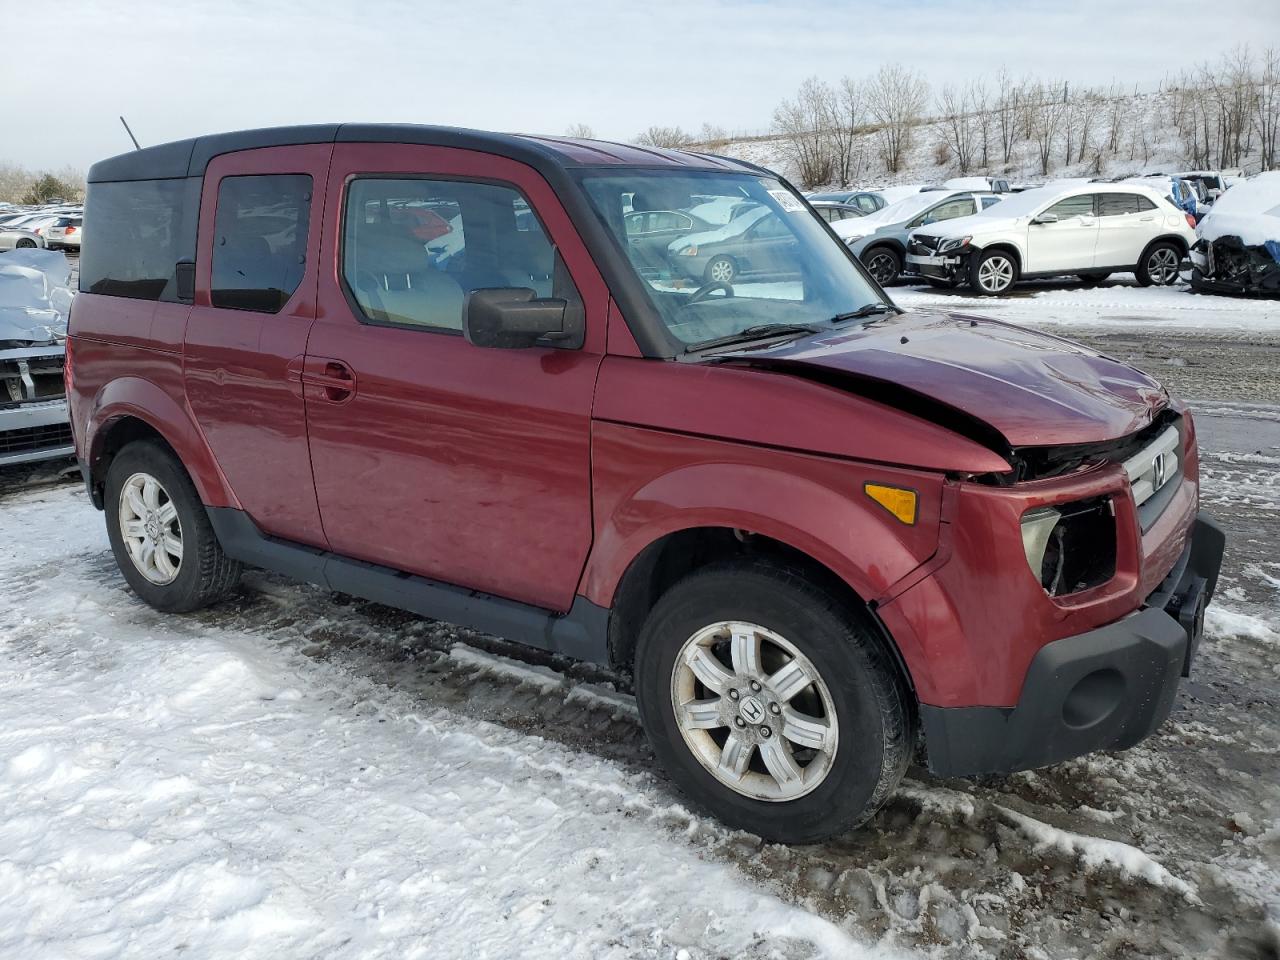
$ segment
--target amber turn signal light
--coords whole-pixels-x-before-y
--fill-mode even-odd
[[[914,526],[917,518],[917,494],[914,490],[888,485],[868,482],[864,484],[864,492],[902,523]]]

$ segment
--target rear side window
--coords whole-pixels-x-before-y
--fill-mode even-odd
[[[1059,221],[1065,220],[1073,217],[1094,216],[1094,195],[1087,194],[1067,198],[1062,200],[1045,210],[1045,214],[1056,215]]]
[[[279,312],[297,289],[305,271],[312,179],[306,175],[256,175],[225,177],[219,184],[210,285],[211,304],[216,307],[271,313]]]
[[[343,273],[349,292],[366,321],[454,332],[461,332],[464,298],[472,290],[497,287],[533,288],[537,297],[577,297],[564,287],[570,283],[565,272],[556,270],[556,251],[522,195],[512,188],[488,183],[418,179],[359,178],[350,183],[344,212]],[[631,229],[652,229],[647,215],[635,217]]]
[[[79,290],[89,293],[154,301],[177,302],[175,265],[179,260],[194,259],[202,178],[89,183],[86,200],[86,233],[80,261]]]
[[[1101,216],[1116,216],[1137,213],[1146,210],[1154,209],[1154,204],[1149,200],[1139,195],[1127,194],[1100,194],[1099,199],[1099,212]]]

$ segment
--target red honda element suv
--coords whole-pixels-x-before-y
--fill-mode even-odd
[[[344,124],[233,132],[154,147],[100,162],[90,171],[79,293],[71,315],[66,374],[78,459],[127,584],[156,609],[189,612],[228,593],[244,563],[631,673],[646,734],[668,774],[689,797],[730,824],[782,842],[815,841],[862,824],[893,791],[919,742],[938,775],[1012,771],[1138,742],[1163,723],[1195,653],[1225,540],[1198,511],[1198,455],[1191,413],[1145,373],[1067,341],[977,316],[899,310],[790,184],[745,161],[606,143],[405,125]],[[702,274],[685,268],[701,248],[716,250]]]

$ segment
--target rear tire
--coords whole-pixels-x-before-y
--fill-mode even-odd
[[[36,243],[32,240],[28,238],[22,238],[16,241],[16,248],[21,249],[32,249],[36,247]]]
[[[1145,287],[1154,285],[1167,286],[1177,281],[1181,262],[1183,258],[1182,250],[1172,242],[1162,241],[1151,245],[1143,254],[1142,258],[1135,270],[1135,276],[1139,284]]]
[[[104,506],[111,549],[127,583],[140,598],[155,608],[167,612],[187,612],[207,606],[229,593],[237,584],[242,568],[240,563],[227,557],[221,548],[196,490],[184,467],[171,452],[154,441],[130,442],[113,458],[107,471]]]
[[[719,564],[691,574],[660,597],[642,628],[636,652],[635,689],[645,733],[666,772],[687,797],[727,824],[776,842],[808,844],[864,825],[896,788],[910,759],[914,733],[908,692],[886,648],[860,613],[805,578],[767,563]]]

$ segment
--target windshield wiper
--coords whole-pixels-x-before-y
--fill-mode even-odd
[[[719,347],[747,343],[769,338],[813,334],[820,332],[818,328],[810,326],[785,323],[767,323],[746,328],[736,333],[692,344],[685,348],[686,353],[698,352]]]
[[[889,313],[902,313],[901,309],[893,305],[883,302],[871,302],[854,311],[837,315],[831,318],[829,322],[836,323],[856,319],[860,319],[875,315]]]

